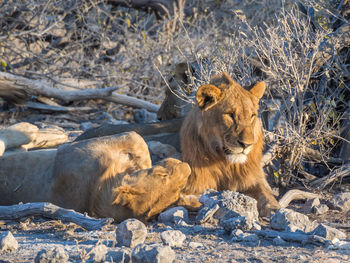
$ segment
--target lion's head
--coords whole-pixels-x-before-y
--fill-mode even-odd
[[[258,103],[265,90],[265,82],[259,82],[249,90],[243,88],[229,77],[227,73],[224,73],[220,76],[214,77],[209,84],[201,86],[198,90],[196,95],[196,99],[198,107],[194,112],[195,120],[190,120],[196,122],[197,130],[199,137],[205,142],[206,150],[214,157],[219,158],[224,157],[229,163],[244,163],[248,161],[248,156],[257,144],[261,144],[262,136],[260,119],[258,117]]]

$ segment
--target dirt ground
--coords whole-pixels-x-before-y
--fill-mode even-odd
[[[256,242],[232,242],[232,236],[219,226],[205,225],[195,225],[193,213],[190,226],[180,226],[168,225],[154,221],[147,223],[147,233],[145,244],[163,244],[159,234],[165,230],[174,229],[179,230],[186,235],[186,239],[181,247],[174,247],[175,255],[175,262],[350,262],[350,250],[331,250],[327,244],[304,244],[289,242],[283,245],[275,245],[272,239],[261,238]],[[115,232],[117,225],[111,224],[98,231],[87,231],[72,223],[63,223],[59,221],[32,217],[17,222],[11,221],[1,222],[1,231],[10,230],[20,245],[16,252],[0,252],[0,262],[33,262],[38,252],[42,250],[61,246],[69,255],[69,262],[94,262],[90,257],[89,251],[97,245],[103,244],[109,249],[104,262],[129,262],[132,250],[131,248],[119,247],[116,241]],[[309,215],[310,219],[336,226],[340,230],[346,232],[348,240],[350,239],[350,212],[338,212],[334,210],[330,210],[322,216]],[[289,207],[297,211],[302,209],[304,203],[300,202],[294,204]],[[266,225],[268,221],[261,221],[262,225]]]

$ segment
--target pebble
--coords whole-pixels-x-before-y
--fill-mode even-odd
[[[170,263],[174,261],[175,257],[175,252],[168,246],[162,246],[158,244],[154,244],[148,245],[144,244],[140,244],[134,248],[131,255],[133,263]]]
[[[147,234],[147,229],[145,225],[140,221],[132,218],[133,219],[128,219],[124,221],[119,224],[116,230],[116,239],[118,243],[118,245],[123,246],[130,247],[132,248],[144,242]]]
[[[178,230],[168,230],[161,233],[161,238],[164,244],[169,246],[172,247],[181,247],[187,236],[180,231]]]
[[[69,256],[67,252],[65,251],[63,247],[54,247],[56,248],[44,249],[40,251],[39,251],[35,258],[34,262],[37,263],[63,263],[68,262]]]
[[[277,210],[275,214],[272,217],[270,221],[270,227],[277,230],[282,230],[287,231],[294,232],[298,230],[305,232],[309,232],[315,229],[316,225],[312,222],[309,219],[306,215],[296,212],[290,209],[282,209],[282,208]]]
[[[205,246],[201,243],[197,242],[189,242],[188,246],[194,249],[201,248]]]
[[[89,251],[89,256],[90,254],[89,260],[93,262],[104,262],[105,260],[106,255],[108,251],[108,249],[105,245],[101,244],[103,245],[98,245],[94,247]]]
[[[0,251],[15,251],[17,250],[19,246],[17,241],[14,237],[10,231],[6,231],[0,234]]]
[[[278,246],[282,246],[288,243],[289,242],[287,242],[279,236],[273,239],[273,244]]]
[[[186,226],[189,224],[187,223],[189,220],[188,216],[188,212],[184,207],[178,206],[180,207],[174,207],[167,210],[163,212],[158,216],[158,220],[161,222],[165,223],[169,223],[182,226]]]
[[[346,238],[346,234],[343,232],[337,229],[326,225],[321,223],[312,231],[312,234],[317,235],[323,237],[328,240],[332,240],[335,238],[341,239],[345,239]]]
[[[332,208],[342,211],[349,211],[350,209],[350,192],[343,192],[345,193],[340,193],[333,196],[329,201]]]

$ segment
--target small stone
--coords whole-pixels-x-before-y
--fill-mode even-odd
[[[305,213],[310,213],[312,211],[313,207],[320,205],[320,201],[319,198],[313,198],[311,199],[307,199],[307,200],[304,206],[304,209],[303,209]]]
[[[137,123],[145,123],[156,122],[157,120],[157,114],[155,113],[150,112],[144,109],[138,109],[140,110],[135,110],[134,115],[134,121]]]
[[[196,221],[198,224],[202,224],[206,222],[214,224],[216,224],[220,221],[219,220],[214,218],[214,215],[219,209],[220,208],[218,204],[217,203],[210,207],[208,207],[204,206],[197,214],[196,219]]]
[[[132,252],[132,262],[135,263],[170,263],[174,261],[175,257],[175,252],[168,246],[161,246],[157,244],[148,245],[144,244],[138,244],[140,245],[136,246]]]
[[[313,230],[315,228],[315,224],[312,222],[310,222],[309,218],[305,215],[294,211],[290,209],[282,209],[282,208],[277,210],[275,214],[271,217],[270,224],[271,228],[278,230],[282,230],[294,232],[298,230],[305,232],[309,232]]]
[[[17,250],[19,245],[18,244],[17,240],[14,237],[10,231],[6,231],[0,234],[0,251],[15,251]]]
[[[189,221],[188,216],[188,212],[185,208],[180,206],[181,207],[177,207],[171,208],[161,213],[158,217],[158,221],[165,223],[169,223],[183,226],[187,226],[188,225],[187,222]]]
[[[335,209],[342,211],[349,211],[350,209],[350,192],[343,192],[345,193],[340,193],[333,196],[329,201],[332,208]]]
[[[350,250],[350,242],[345,241],[341,241],[337,240],[335,243],[330,245],[329,244],[328,249],[333,249],[333,250],[337,249],[344,250]]]
[[[311,211],[317,215],[321,215],[326,213],[326,211],[327,213],[329,209],[327,205],[323,204],[319,204],[319,205],[313,207]]]
[[[172,247],[180,247],[182,246],[185,239],[186,239],[186,235],[184,235],[181,231],[177,230],[168,230],[161,233],[161,238],[164,244],[169,246]]]
[[[237,229],[233,230],[231,234],[234,236],[238,236],[243,234],[244,232],[240,229]]]
[[[147,229],[145,225],[140,221],[136,219],[127,219],[119,224],[116,230],[116,239],[119,245],[133,248],[140,244],[144,242],[147,234]]]
[[[180,153],[172,146],[168,144],[164,144],[157,141],[148,141],[147,144],[151,155],[152,161],[152,163],[156,163],[166,158],[171,157],[176,158],[180,156]]]
[[[92,248],[89,253],[90,256],[89,259],[90,260],[94,262],[102,262],[106,259],[105,258],[108,251],[108,249],[105,245],[101,244],[103,245],[98,245]]]
[[[35,258],[34,262],[37,263],[64,263],[68,261],[69,257],[68,253],[61,247],[57,247],[46,250],[44,249],[38,252],[37,256]]]
[[[287,244],[287,242],[279,236],[277,236],[277,237],[273,239],[273,244],[278,246],[282,246],[286,244]]]
[[[123,263],[127,262],[131,262],[131,252],[125,249],[126,250],[120,250],[115,249],[108,251],[108,252],[105,258],[105,262]]]
[[[90,122],[84,122],[80,124],[80,129],[84,131],[86,131],[93,128],[93,124]]]
[[[259,228],[257,223],[258,217],[257,202],[255,199],[240,193],[231,191],[226,191],[220,192],[212,190],[207,190],[200,198],[199,200],[203,205],[197,216],[196,221],[202,224],[206,222],[216,225],[219,223],[226,231],[231,232],[233,229],[240,228],[244,230]]]
[[[326,238],[324,239],[332,240],[335,238],[341,239],[345,239],[346,238],[346,234],[343,232],[335,228],[328,226],[324,224],[319,224],[312,232],[312,234],[319,236]]]
[[[254,243],[258,241],[259,239],[259,238],[256,234],[250,233],[244,233],[243,231],[243,233],[236,235],[232,237],[231,241],[244,242]]]
[[[205,246],[201,243],[197,242],[189,242],[188,246],[194,249],[201,248]]]

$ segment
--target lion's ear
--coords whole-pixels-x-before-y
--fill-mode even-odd
[[[266,85],[264,81],[263,81],[256,83],[250,90],[250,92],[254,95],[259,99],[261,99],[265,91],[266,87]]]
[[[204,85],[200,86],[196,94],[196,100],[200,109],[204,111],[208,110],[220,101],[222,97],[222,91],[214,85],[211,85],[207,84],[209,85]]]

